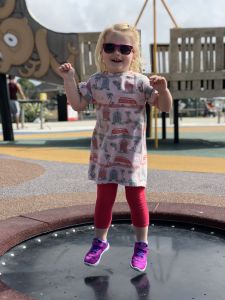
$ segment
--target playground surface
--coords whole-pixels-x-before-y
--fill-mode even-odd
[[[89,157],[90,139],[95,120],[85,121],[46,123],[43,130],[38,129],[39,124],[26,124],[24,129],[14,131],[15,142],[0,142],[0,161],[1,165],[0,190],[0,220],[19,215],[20,213],[40,211],[45,209],[68,206],[76,204],[87,204],[95,202],[95,184],[87,179],[87,172]],[[180,143],[175,145],[173,141],[173,129],[171,124],[167,126],[167,137],[164,141],[160,139],[160,127],[158,131],[159,140],[159,149],[154,149],[154,138],[147,140],[148,150],[148,180],[147,191],[149,201],[178,202],[187,203],[204,204],[216,206],[225,206],[225,123],[218,124],[214,118],[205,119],[192,119],[182,120],[180,125]],[[118,201],[125,201],[124,194],[121,187],[118,194]]]
[[[25,128],[14,132],[15,136],[15,142],[0,142],[0,255],[21,241],[46,231],[73,225],[75,221],[80,222],[92,221],[95,198],[95,184],[87,180],[90,138],[95,121],[77,121],[75,122],[45,123],[44,129],[40,130],[38,124],[26,124]],[[159,149],[154,149],[154,139],[147,140],[148,152],[148,172],[147,197],[152,218],[172,219],[184,222],[204,224],[210,226],[225,229],[225,123],[218,124],[214,118],[209,119],[181,121],[180,132],[180,143],[174,146],[172,124],[167,127],[167,140],[160,140],[161,131],[159,127]],[[122,186],[118,192],[115,208],[115,216],[129,217],[128,210]],[[0,283],[0,297],[13,292]],[[15,292],[13,299],[28,299]]]

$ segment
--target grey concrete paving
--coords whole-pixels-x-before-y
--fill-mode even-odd
[[[3,166],[10,160],[15,160],[15,169],[14,174],[10,173],[10,178],[5,178],[6,182],[0,185],[0,219],[4,219],[24,213],[44,210],[47,209],[85,203],[95,203],[95,192],[96,188],[95,184],[87,179],[87,174],[88,166],[82,164],[54,162],[40,160],[36,159],[19,158],[0,154],[0,160]],[[216,206],[225,206],[225,173],[209,173],[155,170],[150,168],[148,177],[147,192],[149,201],[155,201],[181,203],[192,203]],[[85,121],[46,123],[44,129],[49,133],[77,131],[90,130],[94,127],[95,120]],[[186,119],[181,120],[181,126],[192,127],[198,125],[201,130],[206,124],[218,129],[221,141],[224,141],[221,129],[225,128],[222,124],[217,124],[216,118]],[[25,180],[25,172],[27,165],[23,167],[17,166],[17,162],[31,164],[43,172]],[[37,128],[38,124],[27,124],[25,129],[17,131],[16,133],[33,134],[35,139],[35,129],[39,134],[44,132]],[[186,156],[191,155],[193,151],[200,156],[200,152],[206,150],[202,146],[198,148],[196,143],[194,150],[185,146],[182,153]],[[219,148],[210,148],[214,155],[203,152],[205,156],[224,157],[224,146]],[[171,143],[167,151],[166,148],[159,149],[158,153],[163,155],[165,152],[171,156],[180,151],[176,146],[173,151]],[[124,195],[123,188],[119,187],[118,201],[126,201]],[[171,127],[169,119],[167,119],[167,125]],[[63,149],[63,142],[60,142],[60,148]],[[32,145],[32,139],[26,146]],[[13,176],[19,180],[13,182]],[[65,140],[66,146],[70,140]],[[56,141],[55,146],[59,146]],[[75,143],[79,143],[78,139]]]
[[[28,197],[51,194],[64,193],[89,192],[93,192],[97,189],[95,183],[87,179],[88,165],[73,164],[54,162],[38,161],[36,160],[13,158],[17,160],[37,164],[44,168],[45,172],[39,176],[33,179],[14,186],[7,186],[0,189],[0,199],[6,199],[12,197]],[[167,171],[155,170],[149,170],[148,175],[147,192],[186,193],[206,194],[210,195],[225,196],[225,174],[216,174],[189,172]],[[10,159],[9,156],[0,156],[0,158]]]

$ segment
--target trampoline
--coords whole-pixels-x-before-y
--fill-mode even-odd
[[[162,222],[157,222],[151,225],[149,232],[150,252],[149,263],[145,273],[140,273],[129,268],[129,261],[132,254],[134,237],[132,227],[127,221],[116,223],[111,226],[108,237],[111,247],[104,255],[99,266],[95,267],[88,267],[83,264],[83,258],[90,246],[94,229],[93,225],[85,225],[68,228],[41,235],[16,246],[6,253],[0,259],[0,280],[12,289],[19,291],[35,299],[51,299],[58,300],[87,299],[106,300],[110,299],[127,300],[147,299],[154,300],[164,299],[171,300],[177,299],[188,300],[224,299],[225,289],[225,238],[222,232],[214,232],[210,229],[177,223],[173,224]]]

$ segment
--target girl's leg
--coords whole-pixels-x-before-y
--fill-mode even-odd
[[[148,239],[149,214],[149,212],[146,199],[145,188],[143,187],[132,187],[126,186],[126,198],[130,208],[131,212],[131,217],[135,232],[136,237],[136,241],[140,242],[144,242],[147,243]]]
[[[94,266],[99,264],[102,254],[107,251],[110,247],[107,241],[107,237],[108,229],[111,223],[112,217],[112,208],[115,201],[117,190],[118,184],[98,184],[97,187],[97,196],[95,210],[94,222],[95,228],[95,232],[96,236],[93,240],[92,245],[90,249],[85,256],[84,261],[85,264]]]
[[[145,242],[147,245],[148,241],[148,226],[142,227],[138,227],[134,226],[135,235],[136,237],[136,241],[139,241],[137,242],[141,241]]]
[[[133,223],[136,236],[136,242],[134,246],[134,251],[133,255],[131,259],[130,266],[134,269],[141,272],[145,272],[147,265],[147,258],[149,250],[148,247],[148,236],[149,214],[144,187],[126,187],[126,196],[131,212],[132,223]]]
[[[18,130],[19,128],[19,115],[17,113],[15,116],[15,120],[17,128]]]
[[[96,237],[102,241],[106,241],[107,239],[107,235],[112,219],[112,210],[116,197],[118,185],[116,184],[98,184],[97,187],[97,196],[95,210],[94,221]]]

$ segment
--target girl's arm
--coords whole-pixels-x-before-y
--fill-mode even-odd
[[[70,63],[65,63],[59,67],[60,74],[61,76],[64,80],[64,86],[67,98],[68,101],[74,110],[79,111],[85,110],[85,109],[89,103],[83,98],[79,92],[78,86],[76,82],[74,77],[75,73],[74,69]]]
[[[172,104],[172,96],[168,88],[167,87],[167,82],[165,78],[157,75],[155,75],[150,77],[150,83],[153,88],[158,91],[158,97],[155,104],[158,109],[163,112],[169,112],[171,108]]]

